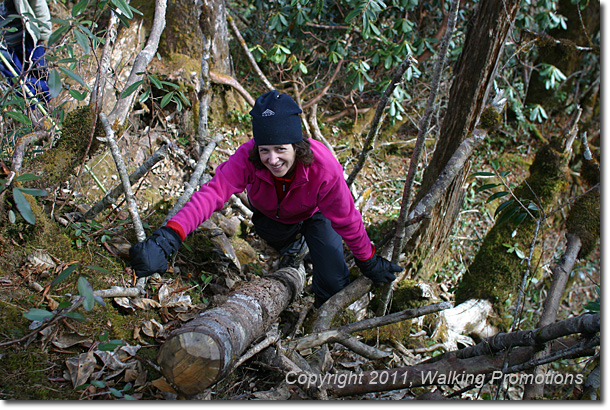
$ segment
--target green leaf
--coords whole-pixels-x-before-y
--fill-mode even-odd
[[[84,297],[83,303],[83,307],[88,311],[92,310],[94,306],[94,300],[93,289],[88,281],[85,277],[81,276],[78,280],[78,286],[79,294]]]
[[[123,341],[119,339],[114,339],[116,340],[111,340],[107,342],[103,342],[98,345],[98,350],[105,351],[113,351],[118,347],[125,345]]]
[[[108,340],[109,335],[107,330],[97,338],[102,342],[106,342],[104,341]]]
[[[139,97],[139,102],[143,103],[147,101],[150,96],[150,89],[146,89]]]
[[[99,388],[103,388],[106,387],[106,381],[100,380],[93,380],[89,383],[92,385]]]
[[[80,76],[72,71],[68,69],[63,67],[59,67],[59,70],[67,76],[89,90],[90,88]]]
[[[515,252],[516,256],[520,258],[520,259],[524,259],[525,258],[525,254],[520,250],[521,249],[515,248]]]
[[[68,301],[63,301],[58,305],[57,309],[65,309],[73,305]]]
[[[19,188],[13,188],[13,197],[15,201],[17,208],[24,219],[29,223],[33,225],[35,224],[35,217],[32,211],[31,207],[29,203]]]
[[[82,0],[72,7],[71,13],[72,17],[75,17],[83,11],[85,10],[90,0]]]
[[[125,89],[121,95],[120,98],[125,98],[127,97],[137,90],[139,86],[143,83],[143,80],[138,80]]]
[[[148,77],[151,82],[155,87],[159,89],[163,89],[163,87],[161,81],[154,75],[150,74]]]
[[[64,316],[75,320],[82,323],[86,322],[86,318],[81,313],[77,312],[68,312],[64,314]]]
[[[55,99],[59,95],[62,90],[63,86],[61,81],[61,77],[57,69],[53,68],[49,74],[48,81],[50,97]]]
[[[25,125],[31,125],[31,120],[27,116],[20,112],[8,111],[10,112],[5,112],[5,115],[10,118],[12,118]]]
[[[33,196],[47,196],[49,195],[47,191],[45,190],[38,189],[22,188],[18,188],[22,193],[27,194]]]
[[[101,272],[105,274],[111,274],[113,273],[108,270],[107,269],[96,266],[90,265],[85,266],[90,269],[95,270]]]
[[[506,208],[515,202],[513,199],[510,199],[505,202],[499,205],[494,214],[494,218],[501,212]]]
[[[124,397],[125,400],[139,400],[137,399],[132,396],[128,394],[125,394]]]
[[[84,53],[85,54],[89,54],[91,50],[89,43],[89,39],[87,35],[77,28],[76,27],[73,31],[77,42],[82,49]]]
[[[519,211],[519,207],[513,207],[502,213],[496,221],[497,226],[498,225],[508,221]]]
[[[501,185],[499,184],[486,184],[480,187],[475,190],[475,193],[478,193],[482,191],[495,188]]]
[[[69,266],[60,273],[51,283],[51,287],[55,286],[69,276],[69,274],[73,272],[80,264],[81,263],[76,263]]]
[[[88,91],[86,90],[81,93],[74,89],[67,90],[71,96],[78,101],[82,101],[87,97],[88,93]]]
[[[118,390],[112,387],[109,388],[109,389],[112,395],[118,398],[122,398],[123,396],[123,394]]]
[[[52,318],[54,315],[53,313],[46,310],[36,308],[32,308],[27,312],[23,312],[23,316],[30,320],[35,321],[43,321],[43,320]]]
[[[488,198],[486,202],[488,203],[494,200],[505,196],[509,194],[510,193],[506,191],[502,191],[493,194]]]
[[[16,223],[16,217],[15,213],[11,210],[9,210],[9,220],[12,224]]]
[[[47,43],[49,47],[53,45],[63,37],[70,29],[70,23],[66,22],[63,20],[56,19],[52,19],[52,21],[56,23],[59,21],[61,25],[54,31],[53,31],[48,40]]]
[[[174,91],[170,92],[163,97],[160,104],[162,108],[168,105],[171,101],[174,95]]]
[[[133,14],[130,7],[129,6],[125,1],[126,0],[111,0],[111,3],[120,10],[121,14],[122,14],[129,19],[133,18]]]
[[[486,172],[480,171],[482,172],[476,172],[470,175],[472,177],[491,177],[495,176],[495,174],[491,172]]]
[[[18,176],[13,180],[17,181],[22,182],[32,181],[40,179],[40,177],[32,174],[23,174],[19,176]]]

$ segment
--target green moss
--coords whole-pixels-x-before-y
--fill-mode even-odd
[[[601,212],[600,193],[596,188],[576,200],[571,209],[567,221],[567,229],[568,233],[578,236],[581,241],[581,248],[577,258],[584,258],[590,254],[594,249],[600,237],[601,229]]]
[[[354,333],[354,335],[362,336],[365,342],[370,343],[376,343],[378,339],[380,343],[390,344],[394,341],[397,341],[403,344],[407,344],[410,340],[410,335],[412,326],[410,321],[404,321],[392,324],[373,329],[370,329]]]
[[[510,305],[512,298],[518,294],[518,288],[526,267],[514,251],[509,253],[506,244],[515,245],[526,255],[534,237],[536,221],[528,216],[520,223],[513,218],[501,223],[496,223],[487,234],[474,260],[456,288],[455,295],[456,304],[471,298],[489,299],[499,313],[499,317],[504,317],[505,307]],[[525,183],[514,190],[515,195],[525,204],[532,202],[546,209],[554,204],[559,194],[565,187],[565,158],[548,144],[539,150],[530,168],[530,174]],[[500,214],[499,218],[512,212],[516,216],[523,212],[516,202]],[[536,248],[532,265],[536,266],[535,261],[539,258],[540,250]],[[533,214],[537,219],[537,212],[531,210]],[[536,276],[538,272],[533,272],[531,276]],[[501,328],[503,323],[497,323]]]
[[[392,300],[389,313],[394,313],[409,309],[420,307],[427,304],[428,298],[423,297],[421,288],[415,285],[421,282],[418,281],[406,279],[398,283],[397,288],[393,291]],[[381,288],[374,288],[373,292],[374,296],[370,304],[370,309],[373,311],[377,311],[379,300],[379,293],[381,292]]]
[[[36,345],[31,345],[26,349],[21,349],[17,347],[1,353],[5,354],[0,359],[0,394],[0,399],[9,400],[75,400],[79,398],[79,393],[73,390],[70,382],[51,383],[48,378],[50,372],[40,370],[49,368],[56,359],[48,353],[43,351]],[[62,373],[58,372],[55,376],[60,377]]]
[[[486,107],[481,114],[479,123],[479,127],[487,131],[490,133],[498,129],[502,123],[503,119],[501,113],[495,109],[491,107]]]
[[[99,148],[101,142],[96,138],[99,136],[104,136],[100,126],[96,126],[95,135],[92,137],[91,133],[93,121],[93,112],[89,106],[84,106],[69,112],[63,124],[62,135],[55,146],[43,154],[34,158],[28,167],[45,178],[35,185],[43,187],[53,186],[68,180],[76,168],[82,163],[91,140],[91,145],[88,151],[89,156],[93,155]]]

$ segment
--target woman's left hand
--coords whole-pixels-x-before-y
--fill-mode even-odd
[[[372,280],[375,286],[379,286],[386,282],[391,282],[397,278],[392,272],[400,272],[405,269],[385,259],[374,254],[373,257],[365,261],[362,261],[355,259],[357,265],[363,274],[365,276]]]

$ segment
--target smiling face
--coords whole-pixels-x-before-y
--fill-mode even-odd
[[[280,145],[262,145],[258,146],[258,150],[261,161],[266,168],[270,170],[275,177],[283,177],[289,173],[294,167],[296,163],[296,152],[292,144],[284,144]]]

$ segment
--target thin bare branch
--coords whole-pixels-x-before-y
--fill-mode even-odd
[[[231,16],[227,15],[227,20],[236,37],[244,52],[250,64],[267,89],[270,91],[275,89],[271,83],[264,74],[263,74],[255,60],[240,32],[234,20]]]
[[[166,20],[165,18],[167,6],[167,0],[155,0],[155,12],[151,30],[145,47],[136,57],[131,71],[124,88],[124,90],[143,78],[143,73],[157,51],[161,35],[165,27]],[[108,117],[109,124],[117,123],[122,124],[128,115],[138,93],[136,91],[125,97],[119,99]]]
[[[138,241],[143,241],[147,238],[137,209],[137,205],[132,191],[131,186],[125,165],[117,143],[114,137],[114,132],[105,114],[100,112],[99,117],[107,138],[101,139],[108,143],[110,149],[119,173],[125,194],[129,212],[132,218]]]

